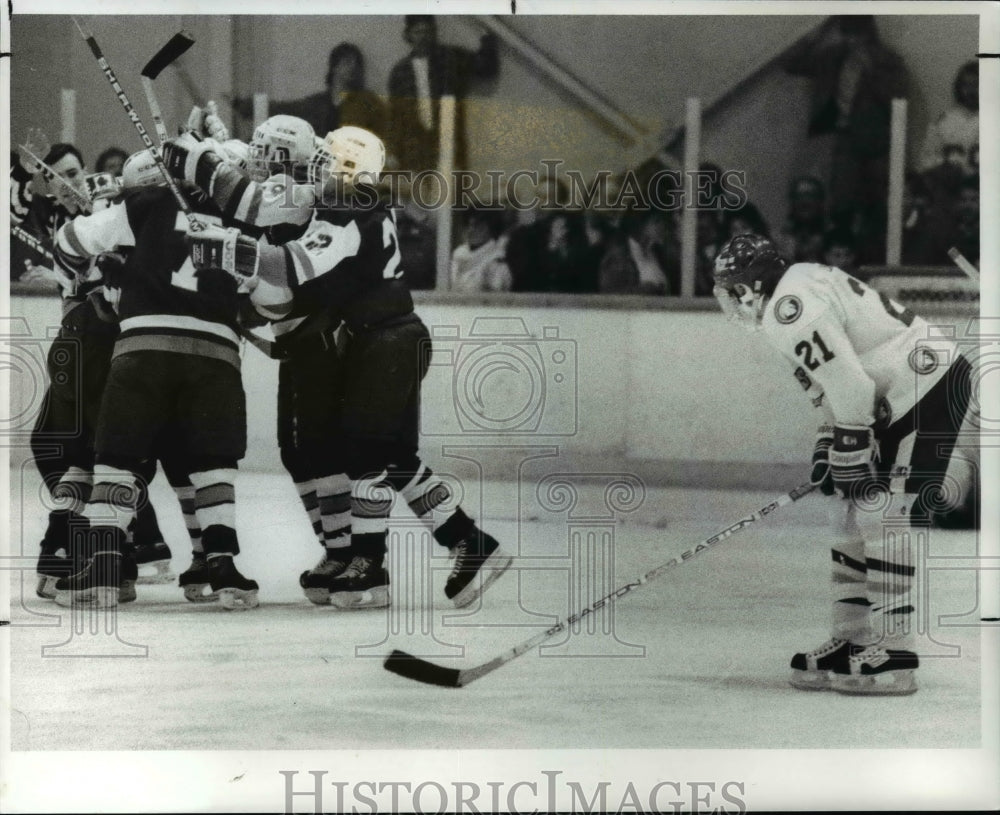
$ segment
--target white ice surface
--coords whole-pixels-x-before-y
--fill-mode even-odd
[[[238,483],[239,567],[260,583],[261,608],[241,613],[186,602],[175,585],[138,587],[140,598],[113,617],[117,636],[73,635],[69,612],[34,596],[34,574],[13,573],[11,607],[11,747],[15,750],[258,750],[521,748],[972,748],[980,745],[980,625],[973,571],[930,570],[921,623],[919,693],[905,698],[857,698],[793,690],[787,683],[787,662],[794,651],[817,646],[828,635],[828,557],[821,499],[810,496],[670,571],[616,604],[613,617],[594,618],[597,633],[529,653],[459,691],[422,685],[383,671],[380,658],[394,647],[434,655],[441,664],[462,667],[487,660],[580,606],[567,569],[567,516],[519,507],[517,487],[491,483],[466,495],[465,507],[491,506],[482,525],[532,563],[557,567],[510,571],[485,595],[482,607],[457,617],[441,594],[448,560],[434,551],[434,613],[411,607],[391,620],[385,610],[346,612],[309,605],[298,588],[298,574],[315,562],[320,551],[287,477],[241,472]],[[627,582],[759,507],[775,494],[650,489],[642,506],[614,526],[614,586]],[[14,473],[13,546],[33,556],[45,524],[35,480]],[[163,531],[174,550],[175,572],[189,564],[187,541],[178,506],[161,475],[151,490]],[[934,532],[929,546],[933,557],[973,555],[977,544],[974,533]],[[393,625],[427,626],[436,638],[390,632]],[[598,506],[598,492],[585,490],[579,508]],[[407,577],[393,572],[400,606]],[[570,523],[596,529],[602,522],[576,519]],[[441,657],[463,645],[462,659]],[[134,655],[97,658],[93,653]]]

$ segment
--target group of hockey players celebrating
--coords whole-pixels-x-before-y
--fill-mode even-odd
[[[195,108],[182,135],[127,159],[120,186],[101,201],[90,200],[51,148],[44,159],[27,152],[22,170],[43,172],[56,192],[43,235],[63,286],[64,320],[49,357],[50,388],[35,433],[37,459],[54,503],[38,563],[38,594],[62,604],[110,607],[136,599],[135,583],[169,580],[170,549],[140,522],[151,510],[147,488],[159,462],[182,503],[192,541],[192,562],[177,580],[187,599],[238,609],[258,606],[258,583],[239,572],[234,481],[247,444],[245,395],[240,374],[240,343],[251,327],[270,322],[276,340],[261,344],[279,363],[277,442],[324,553],[319,563],[299,578],[310,602],[342,608],[383,607],[389,605],[389,575],[385,565],[388,521],[398,494],[454,560],[443,592],[458,608],[472,603],[511,564],[511,557],[457,505],[447,484],[421,461],[418,452],[420,390],[429,360],[429,336],[402,278],[394,212],[380,201],[376,188],[386,153],[377,134],[345,126],[318,139],[307,122],[290,116],[274,116],[259,124],[249,145],[231,138],[212,108]],[[67,383],[58,369],[69,345],[83,381]],[[58,465],[38,453],[63,431],[74,438],[59,450]],[[86,419],[82,432],[73,432],[72,412],[79,405]],[[60,426],[52,427],[58,401],[68,401]]]
[[[455,559],[443,591],[456,606],[468,605],[511,564],[511,557],[454,502],[450,489],[418,456],[420,389],[428,365],[429,336],[403,279],[394,212],[377,194],[386,153],[378,135],[349,125],[319,138],[304,120],[282,115],[261,122],[248,145],[231,138],[213,109],[195,108],[183,133],[126,161],[122,186],[104,198],[87,195],[79,153],[59,145],[24,159],[24,170],[48,172],[55,194],[39,237],[48,245],[63,288],[64,322],[49,356],[51,386],[36,431],[36,460],[55,502],[38,561],[38,595],[63,603],[109,607],[135,599],[135,581],[163,579],[170,553],[149,516],[148,484],[159,462],[182,504],[192,541],[192,562],[178,578],[186,599],[237,608],[257,606],[258,584],[238,570],[234,480],[247,444],[245,398],[240,375],[240,344],[250,328],[270,322],[275,340],[265,348],[279,364],[277,445],[324,554],[299,580],[310,602],[342,608],[383,607],[390,603],[386,553],[387,523],[398,495]],[[796,687],[855,693],[909,693],[916,689],[912,539],[940,507],[949,482],[960,486],[947,500],[960,505],[970,487],[956,462],[972,454],[957,441],[970,422],[971,367],[947,336],[933,337],[922,319],[839,269],[813,264],[789,265],[763,236],[741,235],[725,244],[715,264],[715,292],[726,314],[761,334],[790,361],[806,395],[825,412],[813,454],[812,483],[829,498],[834,524],[832,551],[833,623],[829,641],[792,659],[792,682]],[[46,443],[68,429],[79,412],[84,430],[59,446],[59,456],[42,454]],[[62,376],[67,357],[78,362],[79,380]],[[138,576],[151,563],[154,575]]]

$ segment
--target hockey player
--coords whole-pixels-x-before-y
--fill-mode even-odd
[[[237,464],[246,451],[245,397],[240,376],[237,328],[237,284],[228,274],[196,270],[188,258],[186,238],[191,226],[169,189],[152,187],[126,195],[124,200],[101,212],[77,218],[60,229],[56,242],[56,258],[70,272],[84,267],[95,254],[119,247],[132,247],[123,273],[119,310],[121,330],[116,342],[97,429],[95,485],[85,512],[95,553],[87,568],[56,583],[66,602],[92,602],[100,606],[116,606],[126,529],[135,511],[137,475],[164,444],[170,444],[188,465],[201,527],[205,561],[196,559],[181,578],[181,586],[209,584],[227,609],[256,607],[258,585],[239,573],[232,558],[240,552],[235,529],[234,482]],[[187,199],[202,224],[222,224],[221,213],[202,196],[188,192]]]
[[[277,407],[277,437],[283,466],[291,477],[324,553],[318,565],[299,576],[306,597],[318,605],[330,604],[327,580],[347,568],[346,548],[350,541],[350,483],[345,473],[337,420],[342,393],[341,318],[330,305],[301,298],[295,302],[256,306],[270,322],[276,340],[267,352],[279,361]],[[224,213],[266,231],[265,241],[275,246],[301,236],[312,215],[315,187],[306,183],[306,169],[316,147],[315,135],[307,121],[280,114],[264,121],[253,133],[246,172],[224,159],[211,141],[180,137],[165,144],[165,160],[178,179],[196,179]]]
[[[94,431],[118,325],[116,316],[101,295],[104,269],[115,262],[114,256],[101,256],[77,274],[57,275],[62,296],[61,327],[46,356],[49,384],[32,433],[31,444],[36,463],[53,500],[38,562],[36,593],[44,599],[54,599],[56,581],[84,564],[88,553],[74,550],[70,543],[70,530],[86,524],[80,515],[89,497],[92,484]],[[68,142],[50,146],[42,131],[32,130],[16,167],[12,166],[12,209],[23,218],[22,223],[45,247],[52,247],[56,231],[76,214],[107,204],[106,198],[91,201],[82,154]],[[140,556],[147,562],[163,557],[152,549],[163,540],[152,505],[143,500],[134,533]],[[50,195],[36,195],[31,180],[32,173],[45,173]],[[40,165],[31,154],[43,156]],[[126,586],[127,597],[132,597],[131,586]],[[137,565],[130,562],[127,572]]]
[[[770,241],[757,235],[734,236],[722,249],[714,265],[715,294],[726,314],[757,331],[794,366],[794,374],[808,396],[826,412],[814,446],[812,480],[827,496],[838,496],[832,558],[833,611],[831,639],[815,650],[793,655],[791,684],[804,689],[829,689],[848,694],[907,694],[916,691],[912,585],[914,572],[909,543],[919,530],[928,528],[931,512],[954,487],[947,472],[969,403],[970,365],[950,340],[932,336],[925,321],[855,278],[834,267],[808,263],[788,266]]]
[[[344,388],[338,424],[347,474],[351,480],[351,536],[343,572],[325,578],[332,603],[341,607],[387,606],[389,577],[384,565],[388,517],[397,491],[419,517],[426,520],[436,540],[456,558],[444,592],[459,608],[475,601],[484,589],[510,566],[511,558],[458,507],[443,511],[451,496],[447,486],[422,463],[417,453],[420,384],[426,372],[430,348],[428,331],[413,309],[412,296],[403,282],[393,211],[380,202],[373,187],[384,165],[384,147],[376,135],[354,126],[330,132],[311,163],[309,180],[323,193],[305,236],[277,248],[237,235],[207,234],[193,237],[193,257],[198,268],[223,268],[254,287],[252,296],[258,304],[274,306],[302,301],[333,306],[343,318],[348,335],[344,360]]]

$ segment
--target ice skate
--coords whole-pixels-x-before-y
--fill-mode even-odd
[[[71,559],[63,548],[53,549],[43,543],[36,568],[36,593],[38,597],[45,599],[54,599],[56,595],[55,585],[59,578],[69,576],[73,571],[73,563]]]
[[[175,576],[170,569],[170,565],[172,554],[168,545],[164,542],[156,542],[135,546],[135,558],[138,568],[138,577],[136,581],[139,585],[168,584],[174,582]]]
[[[191,602],[216,602],[219,598],[219,594],[211,590],[211,578],[207,561],[203,553],[193,553],[192,562],[189,568],[179,576],[179,585],[182,589],[186,599]]]
[[[336,550],[326,549],[323,557],[313,569],[303,572],[300,576],[299,582],[307,599],[317,605],[330,605],[330,581],[344,573],[348,566],[347,559],[339,559],[332,555]]]
[[[477,530],[471,536],[451,549],[451,554],[455,559],[454,567],[445,584],[445,594],[454,604],[457,609],[468,606],[481,596],[483,592],[505,572],[514,558],[501,548],[496,540],[487,534]]]
[[[389,576],[382,563],[363,556],[355,556],[347,567],[339,576],[329,580],[329,602],[336,607],[344,609],[380,608],[388,607],[390,602],[389,587]]]
[[[119,604],[122,567],[122,555],[117,552],[100,551],[96,553],[83,570],[67,577],[60,578],[55,585],[56,590],[55,603],[65,607],[87,605],[99,608],[114,608]]]
[[[846,665],[837,667],[831,674],[832,689],[840,693],[850,695],[908,695],[917,691],[915,672],[920,662],[916,653],[906,650],[889,649],[879,646],[868,646],[850,656]]]
[[[792,670],[790,682],[796,688],[808,690],[827,690],[831,688],[831,672],[835,667],[846,670],[851,647],[848,641],[836,638],[832,638],[811,652],[795,653],[790,664]]]
[[[221,604],[224,608],[232,610],[239,610],[255,608],[259,605],[258,594],[259,587],[256,582],[245,577],[237,570],[232,556],[224,555],[208,559],[208,567],[211,591],[217,592]]]

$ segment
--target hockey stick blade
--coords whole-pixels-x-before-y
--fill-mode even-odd
[[[414,656],[403,651],[396,649],[391,652],[384,662],[384,668],[403,677],[428,684],[446,687],[460,687],[461,670],[449,668],[435,664]]]
[[[186,52],[195,42],[194,38],[188,33],[182,30],[176,34],[153,56],[141,70],[141,75],[155,80],[162,71]]]
[[[579,611],[516,646],[481,664],[463,669],[446,668],[397,649],[392,651],[382,664],[385,669],[403,677],[424,683],[444,687],[462,687],[490,673],[534,648],[553,636],[638,588],[659,577],[670,568],[685,563],[748,526],[812,492],[816,486],[807,482],[770,502],[752,514],[735,522],[728,527],[651,570],[635,580],[618,588]]]

